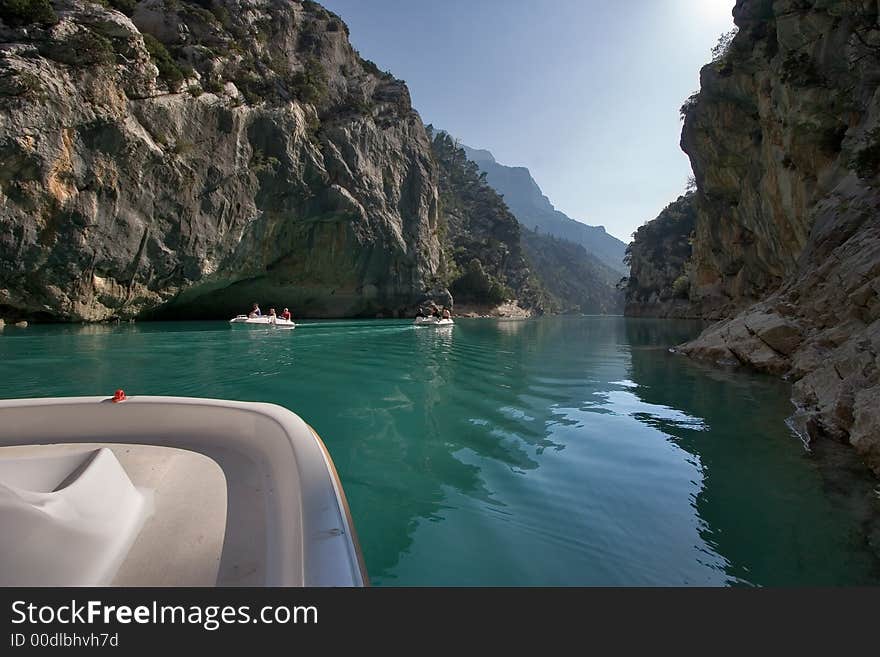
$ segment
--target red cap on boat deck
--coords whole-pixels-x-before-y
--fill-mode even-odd
[[[125,401],[127,398],[124,391],[121,389],[116,390],[112,399],[113,403]]]

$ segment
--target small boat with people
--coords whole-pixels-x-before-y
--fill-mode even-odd
[[[367,586],[366,572],[343,489],[329,453],[315,430],[292,411],[273,404],[184,397],[128,396],[120,389],[112,398],[84,397],[0,400],[0,586]]]
[[[229,320],[231,325],[241,325],[253,327],[268,327],[292,329],[297,325],[291,320],[287,320],[280,318],[267,316],[259,317],[250,317],[246,315],[239,315]]]
[[[447,326],[452,326],[454,323],[452,319],[451,311],[445,307],[441,309],[437,305],[432,305],[426,308],[423,307],[419,309],[413,323],[416,326],[432,326],[436,327]]]
[[[454,324],[453,320],[450,318],[422,317],[416,317],[413,323],[417,326],[450,326]]]
[[[284,308],[281,314],[276,314],[275,309],[272,307],[267,315],[263,315],[257,303],[254,303],[253,307],[250,313],[246,314],[240,314],[229,320],[231,326],[263,327],[285,329],[292,329],[296,327],[295,323],[288,308]]]

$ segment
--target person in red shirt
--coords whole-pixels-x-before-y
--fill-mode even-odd
[[[291,320],[291,314],[288,308],[284,308],[283,312],[280,314],[280,318],[286,320]]]

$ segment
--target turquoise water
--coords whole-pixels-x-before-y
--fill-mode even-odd
[[[666,350],[698,332],[695,323],[585,316],[522,321],[458,320],[454,329],[415,328],[406,320],[301,323],[296,330],[232,329],[224,322],[161,323],[114,326],[55,326],[7,327],[0,335],[0,398],[67,395],[108,395],[121,386],[127,393],[199,396],[275,402],[294,410],[316,428],[329,448],[345,488],[374,585],[722,585],[877,584],[880,576],[863,531],[865,500],[875,482],[856,473],[844,481],[830,481],[783,422],[790,411],[787,386],[778,380],[706,369]]]

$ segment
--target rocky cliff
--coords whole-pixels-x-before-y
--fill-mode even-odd
[[[853,444],[876,472],[880,472],[880,216],[880,27],[877,3],[864,0],[738,0],[733,13],[739,32],[701,72],[701,90],[683,106],[682,147],[690,157],[697,184],[697,211],[687,295],[705,317],[723,320],[681,350],[692,356],[743,364],[792,379],[798,427],[811,439],[830,437]]]
[[[437,173],[422,122],[412,107],[406,86],[357,54],[340,19],[309,0],[109,0],[107,5],[80,0],[3,0],[0,4],[0,317],[96,321],[111,317],[222,317],[248,308],[251,302],[289,306],[300,316],[391,315],[408,311],[427,296],[448,300],[439,278],[440,254]]]
[[[696,219],[696,193],[689,192],[668,205],[655,219],[641,226],[633,235],[633,241],[626,249],[626,260],[630,265],[630,274],[626,281],[626,299],[625,314],[631,316],[672,317],[688,317],[699,316],[698,310],[688,297],[689,287],[688,267],[692,253],[691,243]]]
[[[591,226],[575,220],[556,209],[534,179],[528,168],[507,166],[497,162],[490,151],[463,146],[468,158],[479,166],[490,186],[500,194],[521,225],[528,229],[567,240],[583,246],[588,252],[619,273],[619,277],[624,275],[628,269],[623,261],[626,244],[608,234],[602,226]]]

